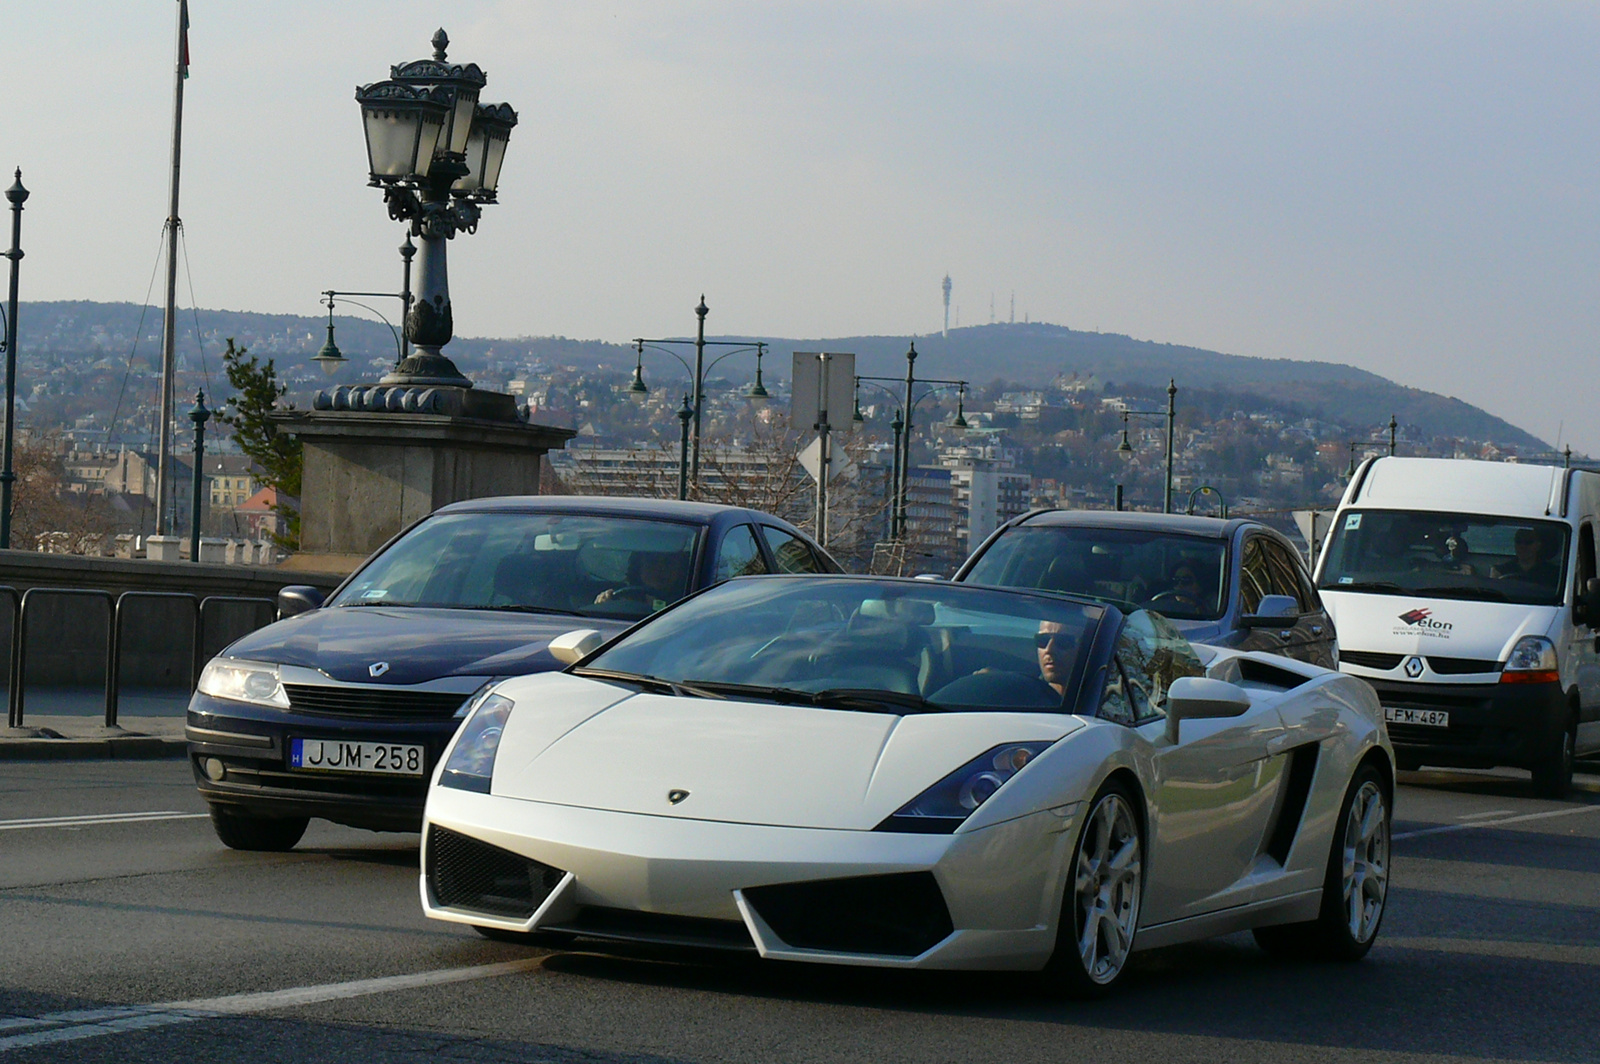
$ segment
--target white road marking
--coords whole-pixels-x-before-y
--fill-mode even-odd
[[[1600,805],[1587,805],[1507,817],[1496,820],[1476,820],[1472,822],[1436,826],[1392,834],[1392,839],[1396,840],[1468,830],[1494,827],[1503,825],[1600,811]]]
[[[1469,813],[1459,815],[1457,819],[1461,821],[1466,821],[1495,816],[1511,815],[1513,810],[1489,810]]]
[[[66,828],[157,821],[207,818],[209,813],[188,813],[177,811],[148,811],[144,812],[92,814],[8,820],[0,821],[0,831],[48,828]]]
[[[530,970],[542,962],[538,957],[523,960],[279,990],[156,1004],[73,1010],[33,1017],[14,1017],[0,1020],[0,1031],[21,1030],[26,1033],[0,1036],[0,1052],[221,1017],[241,1015],[402,990],[502,976]]]

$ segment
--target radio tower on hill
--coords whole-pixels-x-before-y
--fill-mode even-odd
[[[948,338],[950,318],[950,300],[952,288],[951,278],[946,274],[942,282],[944,317],[943,337]]]

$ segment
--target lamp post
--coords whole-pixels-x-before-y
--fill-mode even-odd
[[[472,388],[472,384],[440,349],[454,336],[447,272],[446,242],[460,232],[475,233],[481,217],[480,206],[496,202],[496,190],[510,132],[518,117],[508,104],[481,104],[478,98],[488,79],[478,65],[447,63],[448,36],[442,28],[433,36],[433,58],[393,66],[390,79],[359,87],[355,96],[362,109],[369,159],[370,185],[382,188],[391,219],[409,223],[408,234],[420,240],[416,299],[407,301],[404,339],[416,348],[378,383],[386,385],[427,385]]]
[[[906,356],[907,368],[904,380],[903,405],[897,416],[903,412],[903,431],[896,447],[897,471],[892,489],[890,539],[899,539],[905,535],[911,446],[912,442],[912,415],[916,404],[933,394],[950,391],[952,387],[958,390],[958,412],[952,423],[953,427],[964,429],[968,426],[964,416],[964,392],[969,382],[962,380],[915,378],[914,365],[918,355],[913,341],[909,346]],[[900,379],[877,376],[857,376],[857,382],[880,382],[901,383]],[[912,394],[917,383],[936,385],[919,397]]]
[[[1194,512],[1195,495],[1216,495],[1219,503],[1220,510],[1219,515],[1222,519],[1226,519],[1228,515],[1228,508],[1223,494],[1217,489],[1209,485],[1201,485],[1192,490],[1188,497],[1185,513],[1191,516]]]
[[[688,460],[690,425],[694,414],[689,395],[684,393],[682,405],[677,414],[680,421],[680,456],[678,490],[678,500],[687,499],[688,481]]]
[[[1175,426],[1175,400],[1176,392],[1175,379],[1170,379],[1167,391],[1168,403],[1165,411],[1145,411],[1124,409],[1123,416],[1124,423],[1121,441],[1116,449],[1120,457],[1130,462],[1135,452],[1128,437],[1128,421],[1130,417],[1163,418],[1166,423],[1165,456],[1165,481],[1163,499],[1163,514],[1173,513]]]
[[[1346,480],[1353,479],[1356,471],[1356,464],[1355,455],[1358,443],[1352,440],[1348,442],[1349,456],[1349,463],[1346,474]]]
[[[1569,469],[1571,468],[1571,462],[1572,450],[1569,443],[1564,449],[1564,468]]]
[[[8,297],[6,307],[4,345],[6,359],[5,374],[5,422],[3,454],[0,458],[0,549],[9,549],[11,545],[11,522],[13,502],[14,470],[14,439],[19,266],[24,254],[20,247],[20,216],[29,193],[21,182],[18,167],[14,183],[6,192],[12,214],[12,245],[5,255],[10,261]]]
[[[649,389],[642,377],[642,355],[647,348],[671,355],[683,365],[692,385],[692,424],[686,476],[687,483],[698,489],[704,397],[704,384],[707,373],[726,357],[751,350],[757,352],[756,381],[745,393],[746,398],[758,405],[765,403],[769,397],[763,385],[761,361],[767,345],[763,342],[731,341],[709,341],[705,339],[705,320],[709,310],[702,293],[699,304],[694,308],[697,316],[697,331],[695,340],[675,339],[635,338],[633,342],[638,355],[633,379],[624,391],[641,404],[648,398]],[[693,365],[666,345],[685,345],[694,344],[695,354]],[[706,347],[725,347],[732,348],[706,364],[705,358]],[[679,498],[686,498],[687,487]]]
[[[1396,456],[1397,432],[1398,425],[1396,417],[1392,414],[1388,425],[1389,435],[1389,456]]]
[[[190,530],[190,561],[196,563],[200,561],[203,471],[205,424],[213,414],[205,405],[203,390],[198,390],[194,407],[189,412],[188,416],[194,427],[194,462],[192,482],[192,498]]]

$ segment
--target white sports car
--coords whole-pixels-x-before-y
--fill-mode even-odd
[[[730,581],[656,615],[603,647],[598,632],[569,632],[550,648],[572,664],[566,671],[506,680],[479,697],[435,775],[426,806],[420,894],[428,917],[470,924],[488,936],[554,944],[582,938],[758,951],[762,958],[890,967],[1042,970],[1063,989],[1092,994],[1116,982],[1131,952],[1250,928],[1265,949],[1346,960],[1364,956],[1378,932],[1386,897],[1394,764],[1377,698],[1361,680],[1286,658],[1192,646],[1161,615],[1067,595],[910,580],[842,577],[760,577]]]

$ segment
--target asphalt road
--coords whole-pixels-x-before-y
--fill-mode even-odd
[[[893,973],[636,954],[555,953],[491,943],[466,929],[423,920],[417,900],[417,836],[370,834],[317,823],[291,855],[242,855],[216,843],[183,762],[0,763],[0,1063],[44,1061],[690,1061],[1193,1061],[1600,1061],[1600,776],[1582,776],[1573,801],[1536,801],[1516,774],[1419,773],[1403,777],[1396,828],[1393,892],[1380,942],[1365,962],[1342,967],[1271,962],[1246,935],[1139,955],[1121,992],[1103,1003],[1055,1001],[1022,976]]]

